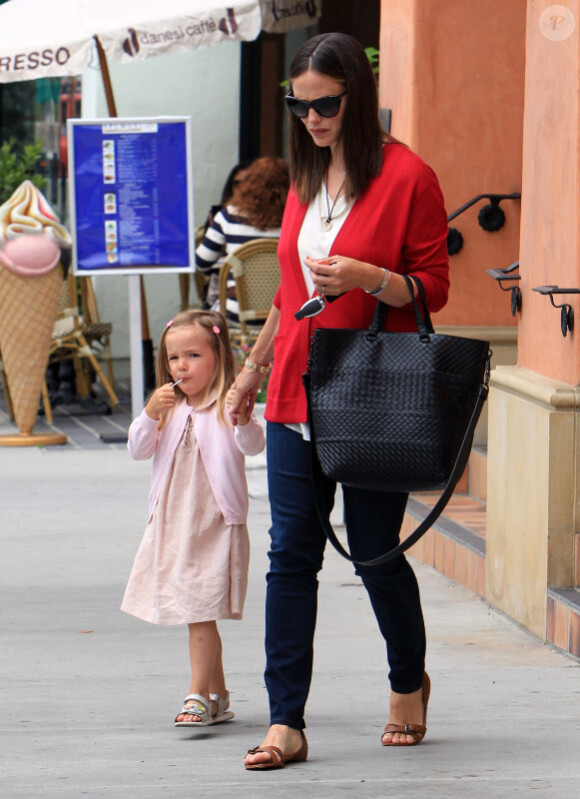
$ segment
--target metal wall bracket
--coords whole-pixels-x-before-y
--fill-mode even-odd
[[[504,199],[517,200],[521,199],[521,193],[517,192],[513,192],[508,194],[482,194],[478,195],[453,212],[448,217],[448,223],[461,214],[476,203],[483,199],[488,199],[489,203],[481,208],[478,214],[478,224],[485,230],[489,232],[497,232],[505,223],[505,213],[499,204]],[[448,245],[448,254],[453,255],[457,253],[462,249],[463,243],[463,235],[455,228],[449,228],[447,243]]]
[[[492,269],[486,270],[486,273],[496,280],[503,291],[509,291],[511,294],[511,310],[512,316],[521,311],[522,294],[519,286],[504,287],[503,283],[510,281],[518,281],[522,278],[520,274],[512,274],[519,266],[519,260],[504,269]]]
[[[561,310],[560,318],[562,335],[566,337],[568,330],[572,333],[574,325],[574,315],[572,307],[566,303],[558,305],[554,302],[553,295],[580,294],[580,288],[561,288],[556,285],[535,286],[532,290],[544,295],[549,295],[552,306]]]

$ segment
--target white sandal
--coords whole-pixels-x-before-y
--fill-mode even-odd
[[[210,693],[210,700],[216,703],[217,707],[216,713],[212,715],[212,723],[220,723],[234,718],[235,714],[230,710],[228,708],[230,701],[230,695],[229,691],[226,691],[223,697],[221,695],[214,693]]]
[[[174,724],[177,727],[200,727],[212,725],[215,721],[211,714],[211,707],[210,702],[206,698],[199,694],[189,694],[184,699],[182,708],[177,715]],[[178,717],[185,714],[190,716],[194,715],[201,719],[197,721],[189,720],[184,720],[178,721]]]

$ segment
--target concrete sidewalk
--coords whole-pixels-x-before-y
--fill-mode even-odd
[[[378,738],[388,715],[384,652],[366,596],[348,564],[329,548],[321,584],[314,681],[307,713],[310,760],[273,772],[246,772],[241,764],[245,750],[261,741],[267,718],[267,700],[263,682],[263,606],[269,517],[263,456],[247,461],[252,498],[250,524],[253,546],[250,587],[244,622],[222,622],[226,667],[236,721],[202,731],[177,730],[171,725],[189,683],[186,629],[150,626],[119,611],[120,600],[145,523],[150,464],[132,462],[124,450],[81,451],[58,447],[41,450],[1,449],[0,652],[0,797],[79,797],[123,799],[175,797],[337,797],[513,797],[576,798],[580,793],[580,670],[578,662],[552,650],[482,601],[425,566],[416,563],[428,629],[428,668],[433,684],[426,739],[418,748],[381,748]]]

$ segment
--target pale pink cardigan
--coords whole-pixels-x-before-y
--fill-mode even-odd
[[[248,424],[232,427],[219,424],[215,404],[205,410],[192,412],[193,426],[204,466],[217,503],[227,525],[246,523],[249,505],[245,469],[245,455],[256,455],[264,449],[265,437],[263,429],[253,414]],[[192,408],[183,400],[174,408],[162,429],[158,431],[158,422],[150,418],[144,411],[132,422],[128,436],[128,450],[134,460],[144,460],[153,457],[151,492],[149,496],[149,519],[151,519],[190,413]]]

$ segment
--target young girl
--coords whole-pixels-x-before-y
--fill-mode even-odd
[[[157,387],[140,416],[134,420],[129,430],[128,449],[134,460],[153,458],[148,524],[134,563],[122,605],[124,611],[155,624],[188,624],[191,677],[189,692],[175,721],[175,726],[206,726],[232,719],[222,662],[222,645],[216,621],[224,618],[241,619],[246,592],[249,560],[249,541],[247,527],[248,498],[243,456],[258,454],[265,446],[264,432],[254,416],[244,412],[235,428],[225,416],[229,390],[234,378],[234,360],[225,319],[218,312],[187,310],[168,323],[159,343],[156,369]]]

